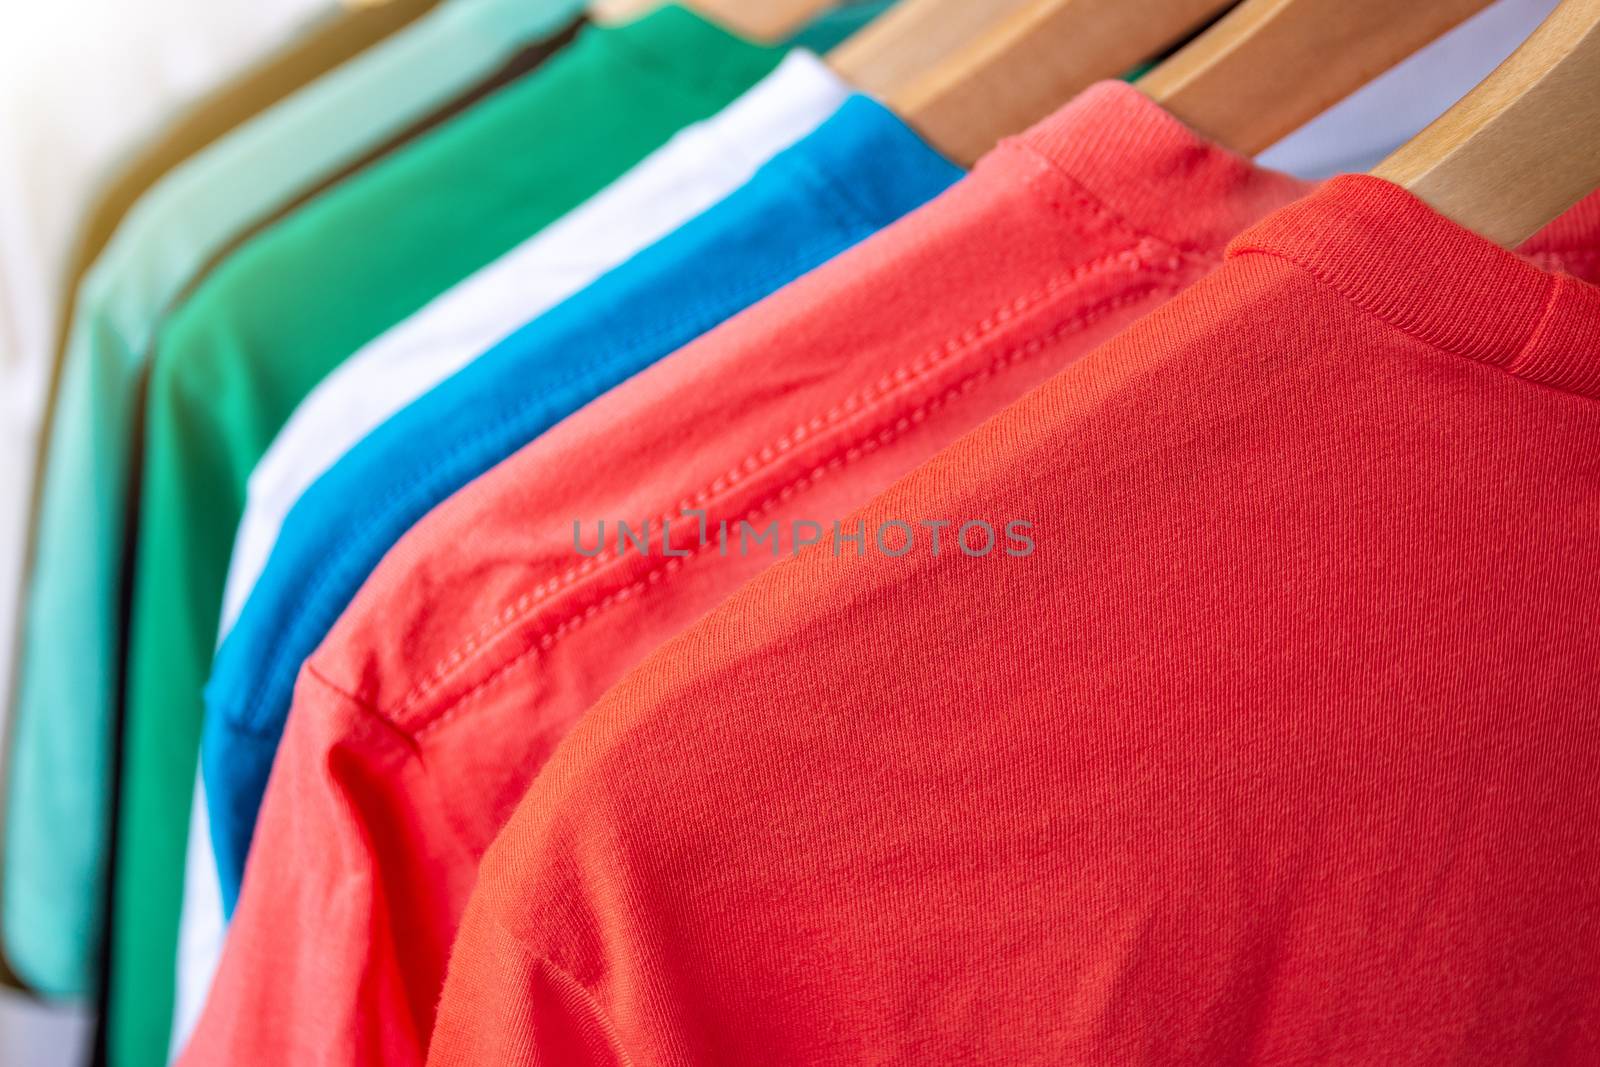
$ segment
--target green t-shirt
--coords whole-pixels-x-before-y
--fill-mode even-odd
[[[4,881],[0,907],[7,955],[22,978],[46,997],[81,997],[93,992],[100,953],[112,798],[112,759],[120,635],[119,611],[138,382],[158,319],[212,257],[240,232],[481,82],[525,46],[565,28],[584,0],[452,0],[239,127],[165,176],[130,211],[78,290],[47,447],[34,535],[35,553],[27,594],[7,787]]]
[[[252,468],[299,400],[345,357],[455,283],[507,251],[608,184],[685,125],[715,113],[775,67],[784,49],[746,43],[681,8],[665,7],[623,27],[590,27],[545,66],[383,162],[324,195],[245,245],[217,270],[159,332],[146,405],[145,455],[133,583],[117,856],[113,882],[108,1050],[113,1067],[160,1067],[167,1053],[186,840],[203,706],[201,692],[211,661],[230,550]]]

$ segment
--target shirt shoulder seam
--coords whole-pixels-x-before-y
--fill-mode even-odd
[[[854,394],[730,465],[726,472],[677,502],[677,513],[664,509],[650,520],[647,529],[661,530],[665,520],[681,516],[684,508],[711,504],[720,494],[771,466],[800,442],[843,422],[846,417],[873,411],[917,385],[948,360],[982,348],[992,334],[1021,315],[1043,306],[1073,283],[1117,267],[1135,271],[1147,268],[1152,247],[1143,244],[1084,264],[1053,279],[880,378],[864,401]],[[536,585],[450,652],[394,707],[396,719],[408,717],[494,638],[509,632],[560,596],[576,595],[614,572],[623,558],[609,550]],[[464,711],[473,697],[530,655],[549,647],[605,608],[663,582],[713,541],[692,550],[689,557],[668,557],[641,578],[555,620],[523,648],[409,729],[418,736],[442,726]],[[939,398],[965,387],[969,378],[995,372],[1017,359],[1032,354],[1126,304],[1146,298],[1152,290],[1144,289],[1088,309],[1064,321],[1050,336],[1020,340],[991,362],[939,390]],[[920,409],[884,428],[873,423],[834,448],[841,468],[872,449],[863,445],[876,441],[879,447],[921,425],[927,413]],[[830,468],[807,469],[764,494],[764,503],[743,517],[754,518],[812,484]]]

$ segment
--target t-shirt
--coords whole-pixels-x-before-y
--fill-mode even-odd
[[[295,415],[251,477],[250,499],[234,550],[224,608],[224,633],[257,578],[289,505],[333,458],[345,451],[380,418],[473,355],[507,327],[497,323],[463,339],[457,327],[472,306],[508,308],[517,304],[493,289],[486,272],[370,346],[322,384]],[[1406,79],[1382,78],[1379,92],[1363,92],[1365,121],[1359,127],[1342,120],[1329,132],[1291,140],[1270,155],[1295,167],[1326,170],[1329,155],[1364,158],[1392,147],[1396,129],[1407,123],[1423,124],[1431,113],[1417,117],[1418,107],[1445,106],[1441,92],[1419,93],[1415,82],[1419,74],[1438,75],[1441,62],[1474,79],[1502,56],[1489,54],[1506,36],[1506,12],[1519,17],[1548,0],[1501,0],[1485,18],[1471,20],[1409,66]],[[214,878],[198,867],[211,858],[204,810],[194,809],[191,831],[189,895],[209,908],[215,896]],[[880,12],[884,4],[864,4],[827,13],[796,40],[824,49],[837,42],[842,27],[855,28]],[[1400,94],[1409,106],[1385,124],[1371,122],[1374,101],[1392,109]],[[516,269],[510,256],[497,278],[532,292],[542,291],[537,278],[511,280]],[[209,935],[194,929],[194,939],[215,944],[221,933],[214,924]],[[529,247],[529,262],[543,254]],[[824,30],[833,36],[824,41],[814,35]],[[1502,30],[1489,41],[1485,31]],[[542,237],[557,239],[555,228]]]
[[[173,972],[184,853],[202,710],[201,690],[214,646],[227,560],[250,471],[299,400],[344,357],[593,194],[686,125],[713,113],[771,71],[783,51],[742,41],[681,8],[665,7],[623,27],[589,28],[544,67],[343,184],[251,241],[228,260],[161,329],[152,361],[132,598],[116,867],[113,876],[109,1048],[115,1063],[140,1064],[165,1060],[172,1012]]]
[[[612,689],[561,745],[488,853],[454,951],[429,1061],[435,1067],[478,1064],[756,1063],[1376,1063],[1592,1064],[1600,1054],[1598,987],[1600,676],[1592,623],[1600,614],[1600,288],[1533,266],[1447,221],[1394,185],[1357,175],[1334,181],[1237,238],[1217,271],[947,449],[841,524],[864,549],[833,536],[760,576]],[[1586,204],[1586,252],[1600,234],[1600,202]],[[370,760],[349,759],[350,782],[375,785]],[[924,522],[950,522],[939,553]]]
[[[332,464],[379,424],[515,330],[733,191],[770,157],[816,127],[844,101],[850,89],[813,54],[794,50],[771,75],[713,118],[688,127],[619,180],[560,220],[363,347],[320,383],[300,405],[251,474],[245,511],[230,560],[221,629],[225,637],[264,567],[285,515],[303,492]]]
[[[0,9],[0,737],[9,736],[8,713],[13,701],[13,665],[36,465],[64,303],[70,295],[71,259],[85,213],[117,175],[117,167],[176,112],[204,96],[244,66],[272,52],[333,9],[332,0],[239,0],[209,4],[198,10],[180,0],[131,5],[115,0],[20,1]],[[16,963],[48,993],[80,993],[84,987],[74,969],[53,968],[23,948]]]
[[[714,117],[686,128],[600,194],[367,345],[333,372],[301,403],[250,475],[246,506],[231,556],[220,630],[225,635],[265,562],[286,512],[323,471],[384,420],[514,330],[740,186],[763,161],[812,130],[844,101],[850,90],[813,54],[792,51],[774,72]],[[223,920],[217,870],[202,795],[192,812],[180,946],[178,1032],[186,1036],[198,1014],[222,942]]]
[[[69,307],[82,278],[114,234],[122,219],[166,174],[242,124],[355,57],[437,5],[438,0],[383,0],[382,4],[345,5],[305,27],[285,45],[234,75],[152,131],[129,157],[122,159],[81,211],[63,280]],[[62,324],[70,327],[70,309]]]
[[[863,97],[853,97],[812,134],[775,157],[734,194],[525,328],[390,422],[356,448],[298,504],[278,545],[291,544],[296,520],[306,507],[327,507],[320,495],[349,463],[365,474],[370,456],[386,457],[376,469],[392,475],[396,442],[414,443],[399,454],[431,457],[392,483],[373,485],[371,520],[379,529],[408,513],[385,509],[391,488],[422,487],[421,511],[588,401],[796,276],[856,243],[947,187],[960,174],[883,108]],[[329,848],[311,862],[297,861],[294,889],[231,927],[216,984],[185,1058],[190,1063],[289,1063],[317,1051],[341,1062],[420,1062],[455,920],[470,888],[477,850],[449,830],[449,814],[436,814],[406,829],[411,842],[373,838],[370,849]],[[218,774],[210,707],[204,766],[214,832],[229,825],[217,816],[257,802],[272,752],[250,742],[267,731],[234,717],[226,725],[236,736],[235,763]],[[250,863],[265,892],[287,874],[274,850]],[[319,931],[292,944],[262,939],[284,922]],[[420,848],[430,853],[428,865],[397,872]],[[249,608],[224,647],[224,660],[247,623]],[[246,773],[258,776],[252,796],[239,785]],[[275,741],[285,713],[266,723]],[[258,589],[267,587],[278,552]],[[319,730],[315,714],[305,728]]]
[[[328,471],[295,505],[243,613],[219,651],[207,697],[203,769],[225,901],[231,911],[256,814],[299,669],[385,552],[431,508],[578,408],[707,330],[924,202],[960,175],[883,107],[857,95],[811,135],[768,163],[738,192],[516,333],[380,427]]]
[[[55,352],[62,304],[69,296],[70,261],[84,213],[127,156],[179,110],[334,9],[332,0],[231,0],[196,8],[183,0],[156,0],[135,6],[117,0],[17,1],[0,10],[0,717],[10,702],[10,669],[33,469]]]
[[[216,267],[256,235],[275,224],[334,187],[466,111],[503,88],[527,76],[570,43],[589,21],[584,11],[575,11],[562,25],[523,43],[491,69],[482,71],[474,81],[333,169],[324,171],[316,181],[301,188],[293,196],[278,203],[273,210],[254,219],[249,225],[234,232],[193,276],[175,303],[186,299]],[[394,0],[380,0],[385,6]]]
[[[450,97],[523,44],[555,30],[570,17],[577,0],[454,0],[239,128],[168,175],[134,208],[80,289],[48,442],[23,631],[7,796],[3,906],[5,945],[12,963],[33,988],[50,996],[83,995],[95,984],[112,810],[111,762],[121,626],[118,621],[138,380],[159,315],[233,233]]]
[[[1214,266],[1228,237],[1305,188],[1200,142],[1135,90],[1112,84],[1091,92],[1033,131],[993,153],[953,189],[577,411],[430,512],[387,555],[304,670],[276,772],[295,785],[272,788],[230,948],[229,976],[216,993],[225,1011],[256,1011],[263,973],[281,966],[281,930],[306,927],[318,954],[356,952],[368,926],[337,913],[354,879],[370,880],[373,900],[405,892],[388,879],[428,871],[433,878],[481,853],[565,729],[626,670],[792,546],[795,522],[830,523],[1034,384]],[[367,752],[372,715],[404,750],[368,753],[387,777],[380,793],[354,798],[341,780],[313,772],[334,752]],[[574,537],[616,543],[622,519],[651,546],[618,553],[575,551]],[[307,858],[305,840],[374,842],[369,857],[331,851],[322,863]],[[731,529],[732,548],[683,552],[697,525]],[[1072,335],[1042,360],[1013,346],[1039,329]],[[397,918],[396,940],[455,921],[450,910],[441,918]],[[241,775],[207,748],[208,768],[225,798]],[[1198,190],[1177,220],[1168,219],[1176,190]],[[676,524],[678,539],[669,556],[661,533]]]

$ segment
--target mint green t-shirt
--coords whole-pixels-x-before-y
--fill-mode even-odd
[[[116,868],[113,874],[108,1049],[113,1067],[157,1067],[166,1057],[186,842],[203,706],[202,689],[211,662],[228,559],[251,470],[298,402],[347,355],[597,192],[687,124],[713,115],[774,68],[784,50],[746,43],[681,8],[665,7],[623,27],[590,27],[539,70],[316,200],[248,242],[222,265],[161,328],[154,353],[147,403],[142,489],[134,565]]]
[[[561,29],[583,8],[582,0],[452,0],[244,124],[168,174],[130,211],[80,287],[48,442],[35,531],[35,559],[27,592],[10,758],[0,913],[7,955],[20,976],[46,997],[80,997],[93,992],[101,943],[110,827],[120,602],[138,382],[158,318],[211,258],[241,231],[482,81],[522,48]]]

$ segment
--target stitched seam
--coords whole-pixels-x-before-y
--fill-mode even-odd
[[[823,476],[846,466],[905,435],[958,394],[968,391],[985,379],[1091,325],[1112,312],[1165,291],[1170,295],[1179,288],[1168,278],[1162,283],[1115,297],[1062,322],[1046,334],[1009,348],[989,363],[950,384],[933,397],[886,425],[840,444],[829,459],[819,461],[806,471],[769,493],[765,500],[747,510],[742,517],[746,522],[755,519],[807,489]],[[529,656],[544,651],[608,607],[631,598],[662,582],[717,544],[709,541],[691,549],[687,556],[669,558],[637,580],[568,615],[536,636],[530,634],[528,647],[518,652],[462,693],[442,713],[412,729],[411,735],[419,739],[470,710],[475,698]],[[908,387],[899,386],[879,399],[881,404]]]
[[[530,413],[548,407],[548,395],[627,365],[640,351],[685,328],[704,333],[717,323],[700,328],[707,316],[701,311],[677,316],[622,348],[622,356],[589,364],[546,385],[538,394],[524,395],[486,416],[479,431],[459,438],[431,464],[426,472],[392,488],[349,537],[337,539],[333,551],[317,557],[317,578],[306,584],[287,614],[295,620],[278,632],[294,631],[309,624],[306,606],[319,598],[352,562],[364,558],[401,505],[413,505],[413,494],[437,478],[441,470],[503,434],[508,424],[528,417]],[[791,258],[787,268],[766,274],[757,286],[735,285],[721,291],[742,305],[750,304],[749,294],[773,290],[816,263],[819,245]],[[262,658],[269,664],[261,677],[269,679],[289,669],[290,641],[274,642]],[[258,726],[263,704],[273,685],[258,685],[244,703],[242,714],[221,713]]]
[[[1151,232],[1135,224],[1123,214],[1100,198],[1054,160],[1027,142],[1019,140],[1011,142],[1015,148],[1027,154],[1041,168],[1029,181],[1033,186],[1041,174],[1052,176],[1065,185],[1067,195],[1075,205],[1130,236],[1159,242],[1182,253],[1210,259],[1217,258],[1214,250],[1194,243],[1177,241],[1162,234]],[[1041,198],[1053,210],[1071,219],[1076,218],[1055,194],[1054,190],[1039,189]]]
[[[837,195],[838,185],[796,156],[788,156],[790,170],[812,189],[840,231],[835,246],[818,239],[787,260],[785,267],[766,273],[757,286],[731,285],[722,291],[731,295],[718,306],[749,306],[751,293],[771,292],[858,243],[866,234],[878,228],[880,216],[867,213],[853,199]],[[687,326],[697,337],[717,325],[716,320],[702,327],[708,315],[689,311],[647,333],[623,350],[628,355],[588,366],[546,386],[544,395],[569,387],[593,375],[622,366],[648,345],[659,346],[661,338],[675,334]],[[306,605],[317,599],[351,561],[362,557],[355,550],[365,547],[367,540],[358,535],[343,543],[349,551],[335,551],[327,567],[294,603],[292,631],[308,625]],[[503,432],[506,425],[526,417],[538,407],[538,400],[526,397],[502,408],[485,422],[483,429],[449,450],[450,460],[458,459]],[[273,689],[270,680],[289,668],[290,642],[278,642],[268,652],[267,684],[258,686],[239,717],[259,728],[265,696]],[[396,506],[410,502],[411,493],[431,480],[444,464],[436,463],[427,475],[410,481],[390,493],[375,511],[391,515]],[[380,525],[369,522],[367,528],[377,531]]]
[[[682,497],[673,508],[651,517],[645,529],[659,529],[670,518],[680,517],[686,508],[702,506],[744,480],[756,475],[810,437],[861,413],[985,341],[990,335],[1068,287],[1121,263],[1135,266],[1143,261],[1139,249],[1125,249],[1078,266],[1047,280],[1043,285],[988,313],[977,322],[879,378],[877,382],[855,392],[777,438],[752,451],[718,477]],[[446,681],[451,673],[488,641],[495,638],[560,591],[621,558],[615,549],[603,547],[601,553],[585,558],[555,578],[537,584],[484,623],[473,635],[444,655],[397,705],[395,715],[403,715]]]
[[[536,966],[548,972],[554,971],[557,978],[564,978],[583,999],[593,1018],[597,1022],[600,1038],[605,1042],[606,1050],[610,1055],[612,1067],[632,1067],[632,1058],[623,1044],[611,1015],[601,1003],[597,993],[586,983],[579,981],[573,970],[557,962],[552,952],[536,958]]]
[[[1535,349],[1537,344],[1550,330],[1552,317],[1564,291],[1563,281],[1556,277],[1547,288],[1541,309],[1533,327],[1512,356],[1502,368],[1505,372],[1522,380],[1544,385],[1552,384],[1526,377],[1524,373],[1530,360],[1529,353]],[[1553,385],[1559,389],[1564,387]]]
[[[368,701],[352,692],[323,673],[314,662],[308,662],[304,668],[305,672],[315,678],[325,687],[344,699],[375,715],[381,714],[379,709]]]

